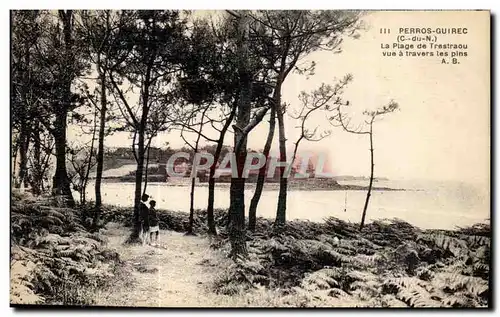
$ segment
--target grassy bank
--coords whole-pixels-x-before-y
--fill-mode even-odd
[[[490,226],[482,224],[455,230],[422,230],[398,219],[378,221],[369,224],[359,233],[358,225],[330,217],[323,223],[304,221],[289,221],[281,234],[274,234],[271,220],[258,218],[256,233],[247,233],[249,259],[229,263],[216,258],[206,261],[205,265],[219,267],[221,272],[213,282],[212,289],[215,293],[232,297],[241,306],[282,306],[305,307],[327,306],[390,307],[486,307],[489,301],[490,239]],[[183,232],[187,229],[188,215],[180,212],[159,211],[160,228]],[[225,210],[216,210],[216,221],[219,228],[219,237],[212,240],[212,248],[219,250],[222,254],[228,254],[229,246],[225,229],[227,219]],[[111,207],[104,214],[105,221],[121,222],[130,225],[132,209]],[[203,235],[206,230],[206,212],[197,210],[195,217],[195,232]]]

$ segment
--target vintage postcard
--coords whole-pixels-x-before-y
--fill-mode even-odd
[[[246,307],[491,308],[490,137],[490,11],[213,10],[11,10],[11,117],[10,306],[35,305],[117,307]]]

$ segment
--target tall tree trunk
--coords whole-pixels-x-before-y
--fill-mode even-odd
[[[137,166],[135,183],[134,216],[134,229],[128,241],[130,243],[138,242],[140,233],[142,229],[140,218],[140,206],[142,193],[141,189],[142,185],[145,154],[145,137],[147,121],[149,109],[149,88],[151,72],[152,63],[154,59],[152,57],[146,71],[144,82],[144,86],[142,100],[142,115],[139,124],[137,152]]]
[[[219,138],[214,156],[214,162],[211,167],[209,172],[208,187],[208,196],[207,215],[208,229],[208,233],[212,235],[217,235],[216,226],[214,216],[215,180],[214,176],[215,174],[216,165],[219,159],[220,153],[222,149],[223,143],[223,138],[221,132],[221,137]]]
[[[286,219],[287,188],[288,180],[285,176],[286,167],[280,167],[280,184],[278,198],[277,210],[275,223],[275,227],[278,229],[285,225]],[[277,114],[278,123],[279,141],[280,162],[286,162],[287,158],[286,149],[286,139],[284,121],[284,111],[280,108],[282,107],[281,103],[276,105],[278,107]]]
[[[75,202],[73,198],[70,186],[70,181],[67,174],[66,161],[66,139],[67,117],[71,102],[71,85],[74,78],[74,73],[68,69],[68,73],[64,77],[63,92],[62,101],[57,110],[53,133],[54,137],[56,152],[56,169],[53,181],[53,195],[65,195],[66,204],[71,207],[75,207]],[[73,55],[72,23],[73,19],[73,12],[70,10],[59,10],[59,15],[63,25],[64,43],[64,54],[66,58],[66,66],[71,67],[75,61]]]
[[[13,162],[12,164],[12,168],[11,183],[15,187],[17,187],[17,176],[16,171],[17,173],[17,166],[18,162],[17,161],[18,153],[20,145],[19,146],[20,141],[20,137],[19,136],[15,137],[13,135],[13,153],[11,153],[11,158]]]
[[[80,200],[80,204],[83,204],[84,200],[84,195],[83,188],[81,185],[79,189]]]
[[[215,179],[214,177],[217,164],[218,163],[223,146],[225,135],[234,118],[236,110],[236,105],[233,105],[233,108],[222,129],[219,137],[214,155],[214,161],[211,167],[209,172],[208,189],[208,196],[207,217],[209,230],[208,231],[209,234],[215,235],[217,234],[214,216],[214,203]]]
[[[360,226],[360,230],[362,230],[364,226],[365,222],[366,214],[369,203],[373,183],[374,173],[374,159],[373,138],[373,119],[370,125],[370,130],[369,134],[370,142],[370,159],[371,163],[370,178],[368,190],[363,210],[361,222]]]
[[[141,230],[140,211],[140,207],[142,192],[142,186],[144,163],[144,144],[145,124],[145,120],[141,120],[140,127],[138,133],[137,158],[137,168],[135,178],[134,210],[133,221],[134,219],[134,229],[128,241],[129,243],[133,243],[138,241]],[[143,114],[144,117],[144,111]]]
[[[95,199],[96,197],[95,206],[94,217],[93,222],[94,228],[96,228],[99,220],[100,210],[102,203],[101,188],[103,168],[104,156],[104,146],[105,128],[107,108],[106,81],[105,82],[106,75],[105,70],[101,70],[99,75],[101,80],[101,89],[100,93],[101,93],[100,99],[101,103],[99,124],[98,145],[98,149],[96,159],[97,166],[96,168],[95,191]]]
[[[23,104],[20,105],[19,113],[21,120],[20,132],[18,144],[20,162],[18,179],[15,185],[16,188],[20,188],[24,185],[26,188],[26,181],[25,181],[27,172],[28,154],[29,144],[31,136],[31,125],[29,113],[30,112],[29,107],[28,86],[30,82],[30,75],[29,71],[24,71],[22,76],[24,83],[21,88],[21,93]],[[29,46],[33,43],[25,43],[24,65],[30,70],[30,50]]]
[[[186,233],[188,235],[194,235],[193,227],[194,225],[194,200],[195,188],[197,173],[195,166],[193,172],[194,170],[195,175],[192,175],[190,191],[190,207],[189,220],[188,229]],[[196,155],[198,146],[196,144],[196,148],[194,152],[194,155]],[[198,139],[199,141],[199,137],[198,135]],[[198,140],[197,143],[198,145]]]
[[[49,142],[48,146],[44,141],[44,156],[42,160],[41,161],[40,169],[41,187],[41,192],[45,192],[45,181],[49,182],[48,181],[45,177],[46,172],[49,166],[50,159],[52,156],[52,150],[55,145],[49,138]]]
[[[190,208],[189,225],[188,230],[186,234],[190,235],[194,235],[193,227],[194,225],[194,199],[196,179],[198,174],[198,171],[196,170],[196,166],[193,166],[192,175],[190,198]],[[195,144],[194,151],[194,155],[196,156],[198,152],[199,146],[199,141],[200,141],[204,123],[203,121],[206,113],[208,111],[209,107],[207,107],[202,113],[200,124],[197,137]]]
[[[86,203],[86,190],[91,167],[92,167],[92,159],[94,151],[95,138],[97,127],[97,108],[94,113],[94,123],[91,142],[90,151],[87,167],[85,171],[85,175],[83,180],[82,183],[82,189],[81,187],[82,192],[81,203],[84,204]]]
[[[255,231],[256,221],[257,208],[263,189],[265,181],[265,178],[268,167],[267,161],[268,159],[274,136],[275,124],[276,118],[276,113],[274,105],[271,110],[269,125],[269,130],[265,145],[263,150],[263,154],[266,159],[266,164],[259,170],[259,174],[257,179],[256,188],[250,204],[249,213],[249,222],[248,227],[251,232]]]
[[[287,162],[286,145],[286,138],[284,122],[284,117],[285,109],[281,102],[281,87],[289,73],[295,66],[300,55],[296,55],[293,61],[287,66],[287,57],[290,51],[291,43],[291,37],[286,35],[283,50],[281,57],[280,68],[277,81],[277,86],[276,90],[278,94],[277,102],[275,101],[276,112],[278,121],[279,149],[280,162]],[[280,183],[275,224],[275,230],[280,230],[285,225],[286,219],[287,193],[288,178],[284,175],[287,167],[280,167]]]
[[[148,142],[147,148],[146,163],[144,174],[144,185],[143,194],[146,194],[148,182],[148,171],[149,167],[150,149],[150,145],[153,137],[151,136]]]
[[[194,233],[193,229],[194,223],[194,196],[195,188],[196,176],[191,179],[190,198],[190,207],[189,222],[188,229],[186,233],[186,235],[193,235]]]
[[[37,123],[35,131],[37,131],[37,135],[33,135],[33,163],[34,165],[32,169],[33,170],[32,175],[32,185],[31,183],[32,190],[33,195],[40,195],[42,190],[42,185],[43,177],[42,170],[41,153],[41,149],[40,130],[39,123]]]
[[[217,231],[215,221],[214,212],[215,180],[214,175],[215,171],[215,167],[213,173],[211,168],[209,173],[208,188],[208,197],[207,214],[208,230],[208,234],[213,235],[217,235]],[[215,160],[215,154],[214,156],[214,162]]]
[[[71,192],[70,181],[67,174],[66,161],[66,135],[67,115],[67,111],[62,106],[56,114],[56,117],[54,131],[54,138],[56,154],[56,170],[53,179],[53,195],[61,195],[65,197],[66,203],[69,207],[75,207],[75,202]]]
[[[28,155],[29,143],[31,135],[31,127],[29,123],[22,126],[19,141],[19,155],[20,159],[19,170],[19,174],[18,179],[16,184],[16,188],[20,188],[23,184],[26,186],[25,178],[26,178],[27,171]]]
[[[230,188],[230,207],[229,218],[230,216],[229,234],[231,245],[231,251],[230,255],[232,258],[243,257],[247,255],[245,224],[245,208],[244,197],[245,179],[241,177],[237,178],[232,178]],[[240,152],[236,159],[238,165],[245,161],[240,158],[244,155],[244,152]],[[239,165],[237,170],[240,170]],[[240,176],[241,171],[239,171]]]
[[[148,112],[149,87],[146,86],[144,90],[142,112],[142,116],[139,125],[138,137],[137,152],[137,168],[135,178],[134,208],[134,213],[133,217],[134,223],[134,229],[128,240],[129,243],[134,243],[139,241],[139,236],[141,232],[142,228],[140,216],[140,207],[142,192],[142,185],[144,168],[145,152],[145,136]],[[149,73],[148,71],[145,82],[149,82]]]
[[[233,259],[239,257],[246,257],[248,253],[246,245],[245,214],[245,205],[244,198],[245,180],[242,176],[246,155],[246,136],[240,131],[235,131],[234,138],[236,162],[238,174],[236,178],[231,178],[230,193],[229,232],[229,237],[231,244],[231,250],[230,255]],[[240,11],[239,25],[238,54],[238,64],[239,76],[240,96],[238,104],[237,119],[237,123],[238,127],[243,128],[249,123],[250,119],[251,104],[250,103],[252,78],[248,66],[248,19],[245,11]]]

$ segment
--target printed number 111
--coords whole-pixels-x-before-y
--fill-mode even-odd
[[[380,34],[390,34],[390,29],[388,28],[380,28]]]

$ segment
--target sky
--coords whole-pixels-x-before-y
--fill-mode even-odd
[[[388,115],[374,126],[374,142],[375,176],[396,179],[421,179],[467,181],[488,186],[490,170],[490,33],[489,12],[403,12],[374,12],[367,13],[363,20],[365,27],[359,39],[345,38],[340,55],[329,52],[316,52],[308,56],[307,60],[316,62],[316,75],[308,77],[296,74],[290,75],[283,86],[283,101],[290,104],[290,109],[296,109],[301,105],[298,96],[301,91],[308,92],[317,88],[323,83],[333,84],[347,73],[353,74],[353,80],[345,90],[343,98],[350,101],[349,115],[353,117],[353,122],[362,122],[361,111],[382,106],[393,100],[399,104],[401,110]],[[467,28],[468,33],[463,35],[436,35],[439,43],[468,44],[467,57],[460,58],[460,64],[442,64],[439,57],[387,57],[382,55],[381,44],[394,45],[399,29],[404,27],[445,28]],[[330,136],[318,142],[302,142],[299,150],[327,154],[330,170],[337,175],[368,176],[370,168],[369,141],[366,135],[352,135],[334,127]],[[263,149],[268,130],[268,117],[249,135],[248,146],[253,149]],[[168,142],[171,147],[182,147],[183,142],[178,133],[174,131],[159,135],[152,144],[162,147]],[[285,123],[287,134],[287,146],[291,151],[299,133],[296,121],[287,116]],[[130,147],[131,139],[124,132],[107,137],[104,145],[112,147]],[[316,116],[307,124],[311,127],[319,126],[319,130],[331,128],[322,116]],[[79,139],[78,135],[70,126],[69,139]],[[379,28],[391,28],[391,34],[380,34]],[[232,145],[232,133],[226,136],[225,144]],[[277,129],[272,150],[277,151]]]

